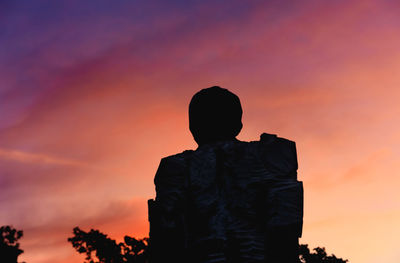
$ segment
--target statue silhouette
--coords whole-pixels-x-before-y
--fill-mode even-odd
[[[156,198],[148,202],[149,208],[150,234],[149,239],[150,262],[255,262],[288,263],[299,262],[299,245],[298,240],[302,231],[303,205],[303,192],[302,183],[297,180],[297,157],[295,143],[271,134],[262,133],[259,141],[244,142],[236,139],[242,127],[242,110],[239,98],[228,90],[216,86],[200,91],[193,96],[189,106],[189,128],[199,148],[163,158],[155,176]]]

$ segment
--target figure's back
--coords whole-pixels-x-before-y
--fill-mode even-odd
[[[297,156],[294,142],[264,133],[260,141],[250,142],[243,142],[236,140],[228,140],[202,145],[195,151],[188,151],[162,159],[155,178],[156,192],[156,200],[149,203],[150,241],[153,262],[210,262],[298,262],[297,254],[298,238],[301,234],[302,222],[302,185],[297,180]]]

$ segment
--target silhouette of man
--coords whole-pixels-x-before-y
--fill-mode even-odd
[[[163,158],[155,176],[156,200],[149,200],[150,242],[151,262],[253,262],[288,263],[299,262],[298,253],[298,239],[301,235],[303,211],[303,195],[301,182],[297,181],[297,159],[295,143],[274,135],[263,133],[259,141],[245,142],[235,139],[242,127],[242,110],[239,98],[228,90],[216,86],[200,91],[193,96],[189,106],[189,128],[199,147],[194,151],[188,151]]]

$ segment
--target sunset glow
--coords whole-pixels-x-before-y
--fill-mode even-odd
[[[216,85],[229,89],[240,97],[244,111],[243,120],[244,127],[238,138],[242,140],[257,140],[262,132],[272,133],[296,141],[299,161],[298,179],[304,182],[305,194],[304,228],[301,243],[326,247],[327,251],[355,263],[400,263],[400,177],[400,3],[396,1],[285,1],[76,1],[6,1],[0,4],[0,225],[11,225],[25,232],[20,244],[24,252],[19,259],[30,263],[71,263],[84,261],[67,241],[76,225],[85,230],[97,229],[119,240],[125,235],[140,237],[148,236],[147,200],[155,195],[153,179],[161,157],[197,147],[188,129],[188,104],[193,94],[201,89]]]

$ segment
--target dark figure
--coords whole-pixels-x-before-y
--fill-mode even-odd
[[[242,110],[239,98],[228,90],[217,87],[212,87],[196,93],[189,104],[189,120],[190,130],[199,146],[195,151],[188,151],[162,159],[155,177],[156,200],[149,200],[150,237],[149,244],[151,262],[255,262],[288,263],[299,262],[298,239],[301,235],[303,211],[303,194],[301,182],[297,182],[297,160],[295,143],[271,134],[262,134],[259,141],[245,142],[235,139],[242,127]]]

